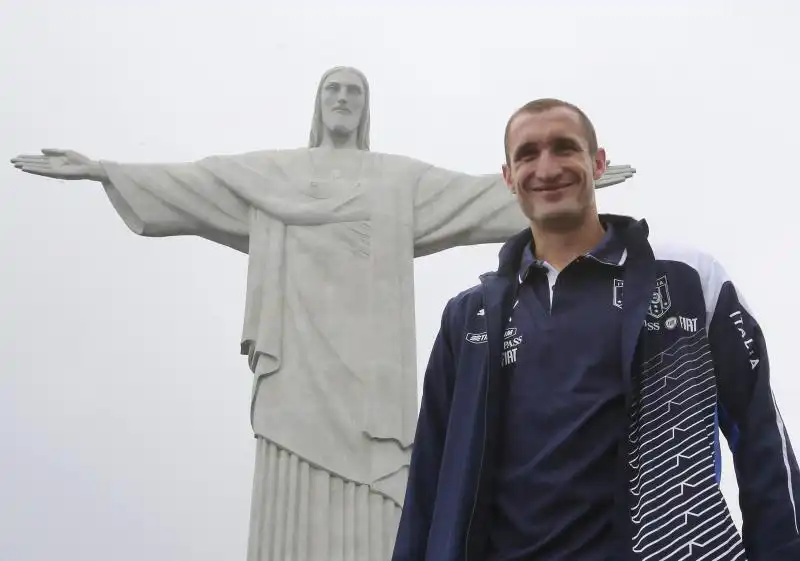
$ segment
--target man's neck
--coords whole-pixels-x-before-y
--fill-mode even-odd
[[[589,216],[578,228],[567,231],[550,230],[545,228],[539,228],[535,225],[531,225],[536,256],[540,261],[545,261],[560,271],[576,258],[589,252],[599,244],[605,235],[605,231],[597,215]]]

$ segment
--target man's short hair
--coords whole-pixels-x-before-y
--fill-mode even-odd
[[[590,152],[594,156],[597,152],[599,147],[595,129],[591,121],[585,113],[575,105],[559,99],[551,98],[543,98],[528,102],[514,112],[508,120],[505,129],[504,140],[506,163],[510,165],[510,157],[508,151],[508,137],[511,124],[516,117],[522,114],[529,113],[539,113],[552,109],[561,107],[569,109],[577,114],[585,132]]]

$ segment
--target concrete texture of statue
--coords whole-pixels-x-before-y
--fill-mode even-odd
[[[369,152],[370,93],[366,78],[356,69],[340,67],[326,71],[319,84],[308,148],[261,151],[229,156],[211,156],[192,163],[128,164],[91,160],[72,151],[43,150],[41,155],[19,156],[11,162],[24,172],[61,179],[86,179],[101,182],[114,208],[132,231],[143,236],[197,235],[248,254],[247,296],[241,347],[254,375],[251,420],[257,443],[248,561],[390,559],[403,498],[417,414],[413,258],[456,246],[504,241],[528,225],[499,175],[473,176],[438,168],[410,158]],[[612,166],[596,187],[618,184],[634,174],[630,166]]]

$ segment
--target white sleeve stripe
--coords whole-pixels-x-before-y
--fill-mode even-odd
[[[773,393],[772,400],[776,416],[776,424],[781,439],[783,460],[786,471],[789,496],[793,514],[793,518],[796,534],[800,537],[800,529],[798,525],[797,509],[794,497],[792,475],[788,454],[788,448],[786,432],[784,423]]]

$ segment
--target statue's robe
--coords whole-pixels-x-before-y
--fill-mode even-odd
[[[114,207],[131,230],[142,236],[196,235],[230,247],[249,255],[246,305],[241,347],[254,374],[251,420],[258,441],[251,524],[250,561],[280,560],[290,550],[297,560],[367,559],[377,561],[390,558],[404,492],[418,410],[414,309],[413,258],[461,245],[504,241],[528,224],[499,175],[473,176],[438,168],[410,158],[358,150],[321,148],[258,152],[206,158],[193,163],[156,165],[101,162],[109,178],[104,187]]]

